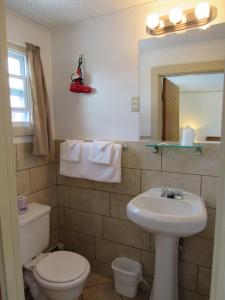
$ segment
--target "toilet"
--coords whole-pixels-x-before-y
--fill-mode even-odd
[[[30,203],[25,213],[19,216],[20,247],[21,249],[21,258],[24,271],[24,282],[29,288],[34,300],[77,300],[81,294],[85,283],[90,272],[90,265],[86,258],[76,253],[65,251],[59,251],[48,253],[42,253],[48,246],[49,242],[50,228],[50,207],[46,205],[35,203]]]

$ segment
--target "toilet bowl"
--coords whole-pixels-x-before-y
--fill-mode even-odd
[[[90,265],[86,258],[76,253],[65,251],[60,251],[49,253],[41,253],[49,246],[50,220],[50,207],[39,203],[30,203],[26,212],[19,216],[20,246],[21,260],[24,270],[24,279],[29,288],[34,300],[77,300],[81,294],[86,280],[90,272]]]
[[[86,280],[90,272],[90,265],[88,261],[82,256],[78,254],[72,252],[64,251],[59,251],[44,255],[42,254],[42,258],[37,259],[36,263],[34,263],[32,275],[29,276],[29,280],[26,280],[27,274],[25,278],[33,296],[37,300],[47,299],[54,300],[77,300],[81,294]],[[38,293],[37,290],[37,285],[34,284],[37,283],[38,285]]]

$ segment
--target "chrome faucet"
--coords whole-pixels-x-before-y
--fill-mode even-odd
[[[161,189],[162,193],[161,191],[161,197],[169,198],[172,199],[183,200],[183,190],[180,188],[163,187]]]

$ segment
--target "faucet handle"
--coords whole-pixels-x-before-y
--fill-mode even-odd
[[[169,189],[167,186],[162,186],[161,189],[161,197],[167,197]]]
[[[174,191],[177,195],[183,195],[183,189],[181,188],[175,188]]]
[[[175,198],[179,200],[182,200],[183,198],[183,189],[181,188],[176,188],[174,189],[175,193]]]

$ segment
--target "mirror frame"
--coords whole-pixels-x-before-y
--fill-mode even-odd
[[[170,65],[155,67],[151,68],[151,139],[153,140],[162,141],[162,103],[161,99],[162,91],[162,83],[161,81],[162,77],[175,76],[190,74],[216,73],[224,73],[224,60],[217,60],[215,61],[208,61],[196,63],[180,64],[174,65]]]

